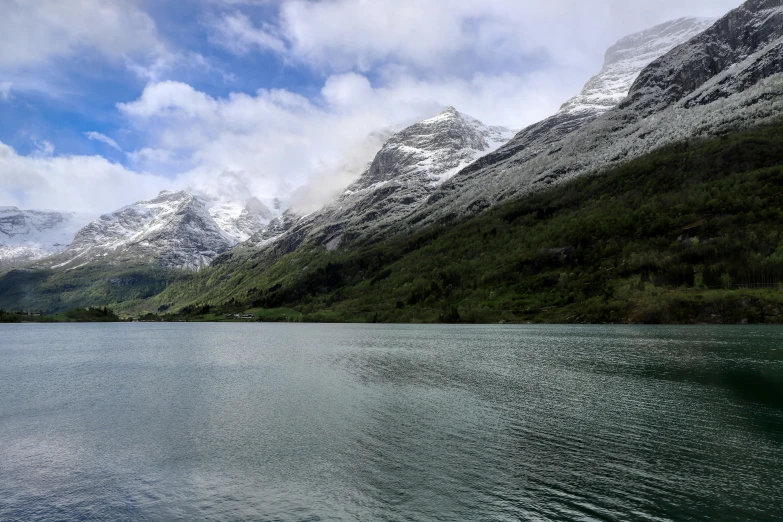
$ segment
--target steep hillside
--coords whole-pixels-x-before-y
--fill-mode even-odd
[[[209,264],[216,256],[234,246],[238,242],[216,224],[202,200],[186,192],[168,192],[164,191],[157,198],[127,206],[113,213],[102,216],[79,231],[68,249],[39,263],[37,267],[66,270],[92,263],[98,263],[114,265],[147,263],[165,268],[177,268],[198,269]]]
[[[320,247],[301,249],[270,264],[244,265],[241,270],[222,271],[220,267],[175,283],[154,299],[154,307],[178,308],[207,304],[215,311],[286,307],[301,312],[306,320],[355,321],[429,321],[686,322],[783,322],[783,146],[783,123],[706,140],[694,140],[667,147],[601,174],[587,176],[518,201],[501,204],[485,214],[449,227],[438,227],[353,250],[326,251]]]
[[[477,159],[496,150],[515,133],[503,127],[491,127],[450,107],[436,117],[420,122],[393,135],[387,140],[372,162],[360,176],[335,202],[316,212],[301,218],[292,213],[249,241],[257,245],[264,245],[274,239],[281,239],[281,248],[291,250],[304,241],[327,245],[331,249],[337,248],[345,238],[359,237],[367,228],[382,228],[385,224],[396,222],[421,205],[436,188],[460,170]]]
[[[775,120],[783,108],[783,66],[779,45],[783,32],[783,0],[752,0],[725,16],[704,32],[650,64],[641,74],[631,89],[627,101],[558,141],[541,148],[531,147],[518,149],[490,164],[479,164],[462,172],[440,187],[420,210],[397,230],[405,230],[413,224],[418,226],[475,215],[506,199],[522,196],[552,185],[566,182],[588,172],[621,164],[663,146],[691,137],[715,135]]]

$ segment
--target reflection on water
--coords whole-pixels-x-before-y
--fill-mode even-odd
[[[778,520],[783,510],[783,330],[759,327],[533,327],[128,324],[120,325],[7,325],[0,330],[0,520],[135,520],[200,519],[223,520]]]

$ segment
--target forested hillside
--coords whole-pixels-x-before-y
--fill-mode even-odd
[[[478,217],[455,225],[435,227],[380,243],[329,252],[322,247],[306,247],[277,259],[268,251],[245,258],[240,253],[221,257],[213,268],[174,283],[151,301],[150,308],[166,311],[209,309],[226,312],[255,308],[293,308],[306,320],[452,322],[542,321],[561,322],[783,322],[783,234],[783,123],[736,133],[669,146],[607,172],[596,173],[498,207]]]

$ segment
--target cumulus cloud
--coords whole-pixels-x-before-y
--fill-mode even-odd
[[[52,156],[53,149],[39,155],[22,156],[9,146],[0,142],[0,200],[4,204],[33,209],[73,210],[88,213],[101,213],[115,210],[134,201],[148,198],[170,186],[170,180],[158,176],[134,173],[99,156]]]
[[[184,170],[177,176],[177,184],[222,197],[231,186],[237,197],[258,196],[262,198],[285,197],[315,177],[331,176],[345,168],[346,163],[361,165],[369,161],[379,144],[367,145],[367,138],[377,129],[385,126],[390,117],[361,107],[342,108],[337,106],[316,104],[304,97],[284,90],[260,90],[255,95],[233,94],[224,98],[215,98],[177,81],[149,85],[137,101],[118,105],[131,125],[156,146],[139,153],[139,159],[144,160],[153,155],[165,158],[178,158],[177,167]],[[358,173],[353,169],[349,175],[355,177]]]
[[[122,151],[121,147],[117,143],[116,141],[105,135],[94,131],[84,133],[87,138],[94,141],[98,141],[103,143],[116,150]]]

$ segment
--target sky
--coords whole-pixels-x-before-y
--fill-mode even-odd
[[[737,0],[371,0],[0,0],[0,176],[0,205],[102,214],[156,195],[161,190],[188,190],[222,200],[243,200],[253,196],[268,202],[277,197],[305,211],[315,209],[354,180],[391,132],[452,106],[489,124],[521,129],[552,114],[601,68],[605,51],[621,37],[682,16],[718,17],[741,4]]]

